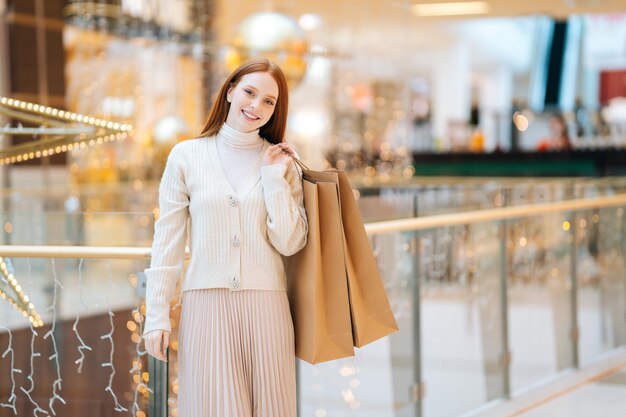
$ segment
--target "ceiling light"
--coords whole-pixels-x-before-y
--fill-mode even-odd
[[[412,5],[412,11],[414,15],[422,17],[431,16],[443,16],[462,15],[485,14],[490,11],[490,7],[488,3],[484,1],[471,1],[467,2],[432,3],[424,4],[416,4]]]
[[[318,14],[308,13],[300,16],[298,22],[301,28],[306,31],[311,31],[320,27],[322,23],[322,17]]]

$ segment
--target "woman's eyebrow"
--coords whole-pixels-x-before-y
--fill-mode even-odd
[[[249,88],[255,91],[256,92],[258,92],[258,90],[254,87],[250,85],[245,85],[244,88]],[[267,95],[267,97],[272,99],[276,100],[276,97],[275,97],[271,95]]]

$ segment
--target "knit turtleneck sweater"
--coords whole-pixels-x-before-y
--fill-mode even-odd
[[[217,150],[222,167],[225,174],[235,193],[249,176],[254,174],[254,169],[258,161],[263,156],[262,151],[264,141],[259,135],[259,129],[247,133],[238,131],[224,123],[217,135]]]
[[[289,256],[300,250],[306,244],[308,227],[303,201],[302,178],[295,163],[262,165],[262,156],[271,144],[259,137],[258,132],[241,133],[224,124],[217,135],[186,140],[174,146],[169,155],[159,188],[160,215],[155,224],[150,266],[145,272],[147,279],[145,333],[157,329],[170,331],[170,301],[176,293],[177,284],[182,277],[181,291],[215,288],[227,288],[231,291],[254,290],[270,290],[287,291],[286,278],[281,256]],[[188,239],[191,253],[188,265],[184,268],[185,243]]]

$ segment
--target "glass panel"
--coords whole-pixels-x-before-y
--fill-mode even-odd
[[[140,337],[143,310],[142,295],[138,293],[138,273],[148,266],[148,260],[3,258],[7,265],[7,274],[0,274],[0,288],[4,294],[0,302],[0,351],[12,346],[13,363],[23,371],[13,374],[16,385],[4,385],[8,398],[11,387],[33,387],[32,399],[44,410],[51,414],[50,403],[57,415],[92,415],[94,408],[108,414],[126,412],[136,415],[139,410],[147,411],[147,363]],[[153,213],[50,213],[33,211],[32,207],[1,214],[4,244],[29,245],[148,246],[153,234]],[[18,415],[27,415],[30,406],[37,407],[20,391],[16,404]],[[11,374],[8,359],[0,359],[2,379]],[[23,315],[8,299],[27,308],[30,302],[32,311]],[[43,327],[30,327],[40,319]],[[32,371],[32,382],[27,379]],[[55,393],[59,396],[50,402]]]
[[[393,233],[374,237],[371,242],[375,252],[392,308],[401,331],[372,343],[361,349],[356,349],[355,357],[314,365],[299,360],[300,370],[299,380],[300,400],[299,416],[350,417],[410,416],[414,406],[409,396],[409,389],[413,380],[413,363],[411,293],[410,285],[413,274],[413,258],[409,250],[410,246],[411,234]]]
[[[147,364],[140,338],[143,306],[137,293],[137,272],[147,267],[146,261],[110,260],[47,259],[4,258],[9,273],[0,275],[0,287],[4,293],[0,303],[0,350],[9,352],[0,362],[5,400],[15,391],[18,399],[14,404],[18,415],[27,415],[37,407],[51,415],[94,415],[94,410],[107,415],[122,413],[135,415],[147,409]],[[30,314],[22,314],[8,301],[8,297],[31,304]],[[32,328],[28,317],[33,317],[32,322],[42,321],[42,326]],[[19,388],[29,390],[31,400]],[[22,371],[13,373],[12,366]],[[13,416],[11,408],[6,412]]]
[[[421,332],[423,378],[426,383],[426,396],[424,400],[424,415],[428,417],[459,415],[503,395],[502,367],[500,360],[502,349],[502,330],[498,255],[499,251],[500,234],[498,224],[487,223],[468,226],[442,228],[422,234],[420,246],[421,280]]]
[[[51,212],[35,212],[26,209],[0,213],[0,220],[4,226],[2,233],[2,244],[27,245],[126,246],[137,246],[150,247],[154,231],[154,212],[116,213],[109,212],[99,213]]]
[[[552,376],[558,371],[573,365],[570,271],[571,227],[568,217],[561,213],[556,213],[513,221],[509,224],[509,258],[508,293],[510,348],[512,353],[511,374],[511,387],[514,392]]]
[[[581,212],[578,216],[578,235],[577,256],[579,289],[578,296],[578,311],[580,334],[580,355],[582,366],[598,359],[601,354],[626,343],[626,268],[625,261],[626,247],[624,241],[626,234],[626,222],[624,218],[624,208],[620,207]]]

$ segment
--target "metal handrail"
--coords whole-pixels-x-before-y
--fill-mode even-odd
[[[626,193],[617,195],[528,205],[468,211],[464,212],[385,221],[371,222],[364,224],[368,236],[392,232],[426,230],[440,227],[453,226],[526,217],[558,212],[565,212],[621,206],[626,206]],[[7,257],[58,258],[111,259],[135,259],[148,260],[151,256],[151,247],[109,247],[71,246],[0,245],[0,254]],[[189,258],[189,251],[187,247],[185,257]]]
[[[468,211],[459,213],[454,213],[376,222],[366,224],[365,229],[369,235],[400,231],[411,231],[432,229],[440,227],[462,225],[493,221],[499,221],[558,212],[565,212],[621,206],[626,206],[626,194],[618,194],[613,196],[588,198],[537,204]]]

